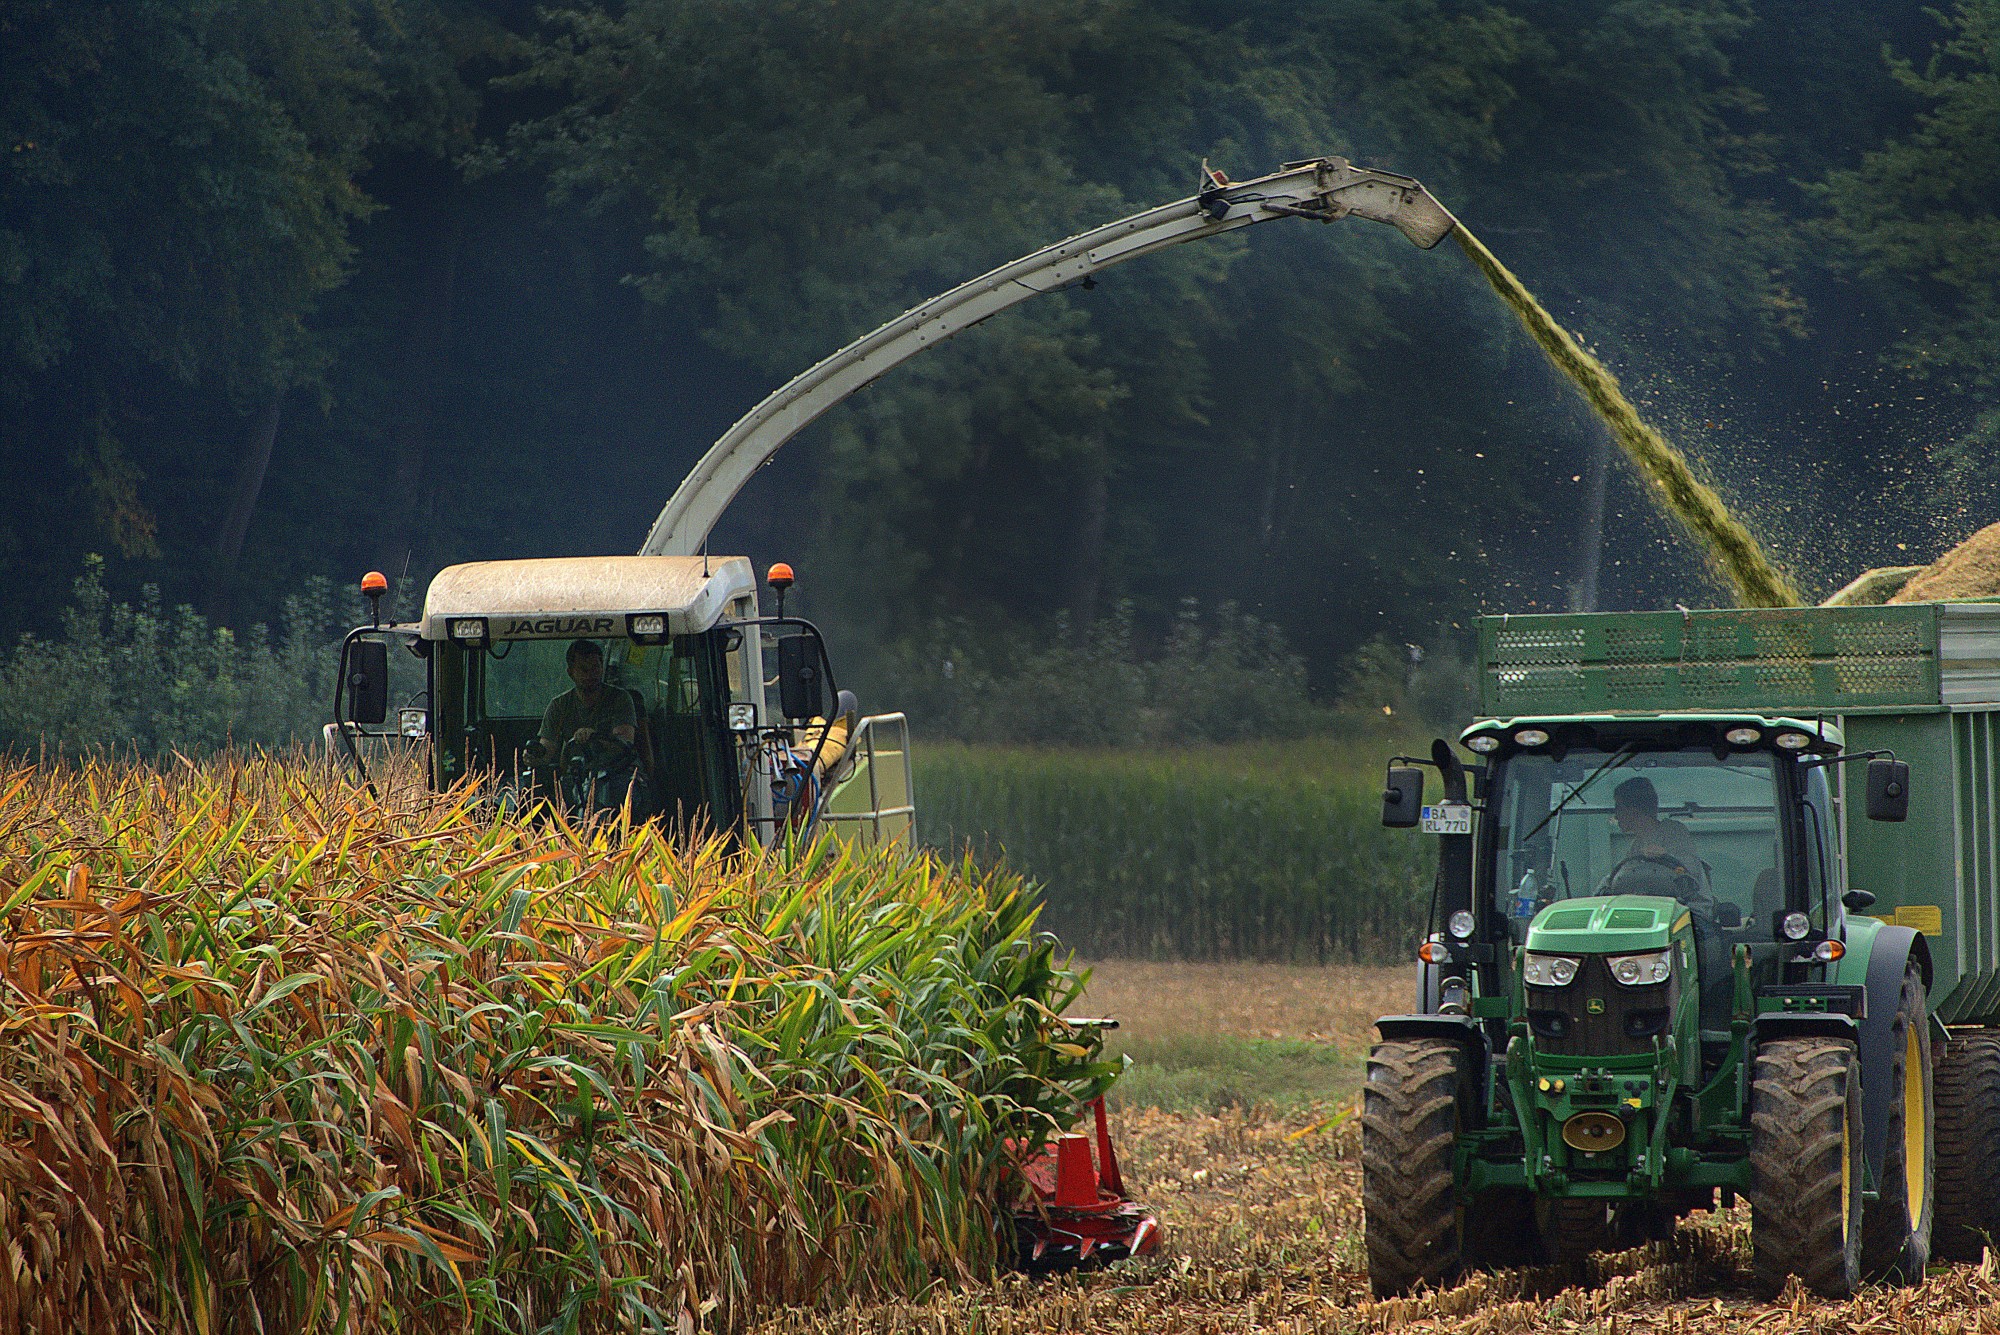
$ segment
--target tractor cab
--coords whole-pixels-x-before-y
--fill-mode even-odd
[[[913,821],[906,727],[900,714],[861,718],[838,687],[821,633],[805,619],[758,615],[756,575],[744,557],[629,556],[479,562],[448,567],[432,581],[418,621],[358,628],[343,643],[339,695],[329,741],[363,764],[362,742],[392,736],[421,751],[428,780],[440,789],[476,776],[506,805],[552,804],[572,814],[630,810],[633,817],[695,828],[744,831],[761,840],[825,820],[869,842],[906,836]],[[388,728],[391,650],[399,645],[419,660],[423,685],[411,691]],[[778,666],[767,692],[766,653]],[[789,567],[778,567],[781,588],[790,582]]]
[[[1520,960],[1525,1018],[1536,1051],[1548,1054],[1645,1055],[1678,1034],[1686,1080],[1715,1069],[1728,1053],[1739,972],[1750,991],[1818,980],[1846,934],[1835,791],[1828,778],[1842,751],[1841,731],[1833,725],[1754,715],[1652,719],[1513,719],[1475,725],[1460,740],[1486,760],[1486,836],[1474,851],[1475,928],[1460,943],[1481,935]],[[1827,959],[1801,959],[1800,942],[1820,951]]]

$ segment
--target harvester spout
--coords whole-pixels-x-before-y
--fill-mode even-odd
[[[834,405],[919,352],[1034,296],[1079,284],[1104,268],[1171,246],[1287,216],[1331,222],[1350,216],[1390,224],[1427,250],[1452,233],[1457,221],[1419,182],[1403,175],[1354,166],[1344,158],[1330,157],[1291,163],[1269,175],[1235,183],[1205,167],[1198,194],[1102,226],[1006,264],[905,312],[803,372],[755,406],[704,455],[660,513],[640,553],[691,555],[702,550],[711,528],[738,491],[785,443]]]
[[[1273,212],[1330,222],[1351,216],[1394,226],[1419,247],[1430,250],[1451,233],[1458,220],[1416,179],[1380,170],[1354,168],[1342,157],[1287,164],[1285,170],[1314,167],[1321,173],[1326,185],[1312,204],[1296,205],[1268,201],[1263,206]]]

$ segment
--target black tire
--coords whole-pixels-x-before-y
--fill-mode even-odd
[[[2000,1181],[2000,1033],[1987,1031],[1955,1035],[1938,1060],[1934,1074],[1936,1193],[1932,1254],[1942,1260],[1977,1263],[1989,1243],[2000,1239],[2000,1197],[1995,1188]]]
[[[1456,1145],[1470,1105],[1462,1046],[1447,1039],[1416,1039],[1379,1043],[1370,1051],[1361,1120],[1365,1239],[1370,1280],[1377,1296],[1401,1295],[1422,1284],[1441,1286],[1458,1276],[1463,1264],[1460,1221],[1452,1176]]]
[[[1878,1201],[1863,1208],[1862,1275],[1869,1282],[1921,1283],[1931,1256],[1935,1200],[1933,1078],[1926,990],[1920,972],[1913,966],[1906,971],[1891,1034],[1890,1107]]]
[[[1503,1188],[1482,1193],[1467,1202],[1462,1213],[1462,1261],[1466,1270],[1489,1270],[1545,1264],[1549,1257],[1541,1250],[1534,1195],[1523,1189]]]
[[[1559,1264],[1576,1264],[1596,1253],[1616,1249],[1609,1201],[1601,1199],[1579,1198],[1541,1198],[1536,1201],[1535,1214],[1543,1251],[1550,1261]]]
[[[1860,1072],[1854,1044],[1842,1040],[1801,1038],[1766,1042],[1755,1054],[1750,1091],[1753,1271],[1759,1284],[1773,1294],[1794,1274],[1814,1293],[1833,1298],[1849,1297],[1859,1284],[1862,1194]]]
[[[1666,1202],[1641,1200],[1625,1203],[1614,1212],[1613,1247],[1620,1249],[1638,1247],[1670,1239],[1676,1230],[1677,1216],[1675,1209]]]

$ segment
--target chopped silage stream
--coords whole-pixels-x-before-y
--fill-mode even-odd
[[[1685,456],[1639,414],[1608,369],[1551,316],[1520,280],[1461,223],[1451,234],[1554,365],[1573,382],[1665,508],[1701,546],[1717,573],[1732,587],[1739,605],[1750,607],[1795,607],[1807,602],[1790,578],[1770,559],[1747,526],[1733,514],[1714,488],[1700,478]]]

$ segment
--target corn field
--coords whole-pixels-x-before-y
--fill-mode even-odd
[[[732,1328],[780,1306],[920,1292],[936,1280],[984,1277],[994,1266],[1007,1137],[1067,1125],[1114,1074],[1090,1040],[1055,1019],[1079,983],[1035,930],[1036,905],[1017,880],[927,858],[855,857],[834,846],[746,855],[719,842],[679,847],[650,832],[491,820],[475,795],[390,785],[380,803],[309,764],[227,760],[168,768],[103,764],[14,770],[0,787],[0,1331],[679,1331]]]
[[[1421,932],[1433,877],[1434,841],[1380,826],[1381,766],[1391,744],[1355,744],[1350,754],[1331,741],[1140,751],[1048,750],[928,745],[916,757],[920,831],[931,845],[955,852],[967,849],[984,864],[999,860],[1039,883],[1047,905],[1043,924],[1088,957],[1193,960],[1255,959],[1314,964],[1407,958]]]

